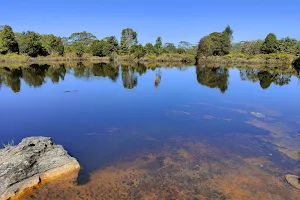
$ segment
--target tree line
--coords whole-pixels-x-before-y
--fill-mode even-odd
[[[55,55],[62,56],[66,53],[74,53],[77,57],[82,57],[84,53],[88,53],[94,56],[104,57],[118,55],[131,55],[135,58],[140,58],[148,54],[160,55],[166,53],[176,53],[181,54],[186,53],[191,54],[195,54],[197,47],[186,41],[181,41],[177,47],[172,43],[167,42],[163,44],[161,37],[158,37],[155,44],[149,43],[142,45],[138,42],[138,34],[133,29],[129,28],[122,30],[121,34],[120,43],[115,36],[109,36],[99,40],[94,34],[85,31],[73,33],[68,37],[58,37],[51,34],[39,34],[32,31],[22,32],[23,33],[16,32],[14,33],[11,27],[7,25],[0,27],[0,54],[14,53],[27,55],[33,57],[40,56]]]
[[[138,33],[129,27],[121,31],[120,43],[115,36],[109,36],[99,40],[94,34],[85,31],[73,33],[68,37],[59,37],[52,34],[41,34],[31,31],[14,33],[10,25],[0,26],[0,54],[14,53],[27,55],[32,57],[53,55],[58,56],[62,56],[66,53],[72,53],[78,57],[82,57],[86,53],[96,56],[103,57],[109,57],[113,58],[118,55],[130,55],[138,59],[148,55],[158,56],[164,54],[186,54],[193,55],[196,60],[209,56],[223,56],[229,54],[243,54],[247,55],[270,54],[278,53],[289,54],[296,56],[300,56],[300,41],[289,37],[278,40],[274,33],[268,34],[264,40],[244,41],[232,44],[233,36],[233,31],[230,26],[226,27],[223,32],[214,32],[200,39],[198,45],[194,45],[186,41],[181,41],[177,46],[173,43],[163,42],[161,37],[157,37],[155,43],[147,43],[143,45],[138,42]]]

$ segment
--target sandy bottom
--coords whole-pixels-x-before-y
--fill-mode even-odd
[[[265,199],[280,200],[299,199],[300,195],[300,191],[294,188],[287,183],[285,179],[285,173],[280,169],[273,166],[271,162],[265,157],[250,157],[246,158],[213,148],[198,142],[187,142],[178,148],[170,147],[166,147],[163,151],[150,153],[143,155],[139,155],[130,161],[118,162],[117,164],[103,168],[90,174],[90,181],[83,185],[77,185],[72,175],[66,176],[58,180],[45,184],[23,199],[29,200],[36,199],[51,199],[55,200],[60,199],[70,199],[74,200],[85,199],[114,199],[112,200],[129,199],[154,200],[161,199],[171,200],[176,199],[180,200],[213,199],[235,199],[239,200],[244,199]]]

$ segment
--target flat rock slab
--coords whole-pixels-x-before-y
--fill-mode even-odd
[[[27,189],[31,188],[45,181],[48,181],[61,175],[75,170],[79,170],[80,166],[77,160],[69,155],[67,151],[60,145],[53,144],[51,137],[30,137],[24,139],[16,146],[11,146],[0,149],[0,200],[6,200],[20,194]]]
[[[300,190],[300,185],[298,181],[298,177],[299,179],[300,177],[295,175],[289,175],[291,174],[285,176],[285,177],[288,183],[294,187]]]

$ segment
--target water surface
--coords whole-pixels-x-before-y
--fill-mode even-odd
[[[1,127],[0,140],[4,143],[13,139],[15,143],[28,136],[51,136],[55,143],[62,144],[83,166],[77,181],[60,181],[47,184],[39,189],[27,199],[40,199],[45,196],[49,199],[211,199],[295,199],[300,193],[285,182],[284,175],[290,173],[299,175],[298,151],[300,146],[298,134],[300,124],[299,73],[291,69],[286,71],[261,69],[252,69],[244,67],[162,66],[137,64],[133,65],[93,64],[86,64],[34,65],[17,68],[0,67],[0,83]]]

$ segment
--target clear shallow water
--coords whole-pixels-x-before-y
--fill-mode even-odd
[[[66,65],[55,66],[47,65],[16,69],[0,68],[1,86],[0,90],[1,120],[0,140],[5,143],[13,139],[17,143],[24,137],[38,135],[51,136],[54,142],[61,144],[82,164],[83,170],[79,183],[97,185],[92,181],[97,179],[97,172],[107,174],[106,169],[110,166],[118,166],[123,163],[133,169],[147,169],[151,177],[155,180],[155,173],[168,166],[186,165],[188,169],[199,165],[201,169],[206,169],[202,164],[212,163],[226,158],[224,162],[217,162],[221,172],[203,170],[212,178],[221,174],[221,179],[232,180],[226,173],[239,166],[253,167],[259,171],[254,175],[242,170],[241,175],[258,177],[246,184],[250,187],[243,192],[252,191],[250,183],[266,177],[276,177],[281,184],[282,193],[276,193],[277,197],[284,197],[288,200],[288,195],[300,195],[285,183],[283,176],[287,173],[299,174],[298,155],[300,144],[298,134],[300,123],[300,86],[296,71],[285,73],[261,70],[253,70],[245,68],[177,67],[157,67],[147,68],[143,65],[127,66],[115,66],[108,64],[95,64],[91,66],[75,65],[70,67]],[[221,194],[217,197],[237,198],[237,195],[219,188],[216,193],[212,192],[205,196]],[[171,181],[177,180],[174,172],[170,177],[170,181],[160,185],[177,185]],[[139,158],[147,162],[147,166],[140,166],[135,163]],[[253,188],[253,193],[262,192],[263,188]],[[87,199],[97,198],[89,194],[85,194]],[[187,186],[176,186],[179,191]],[[91,186],[87,191],[97,190]],[[184,181],[192,180],[185,176]],[[277,184],[274,190],[280,191]],[[180,160],[182,155],[187,160]],[[151,188],[154,184],[150,185],[144,184]],[[203,148],[207,151],[198,151]],[[175,170],[171,168],[168,173]],[[239,185],[238,180],[234,185]],[[161,195],[161,199],[167,198]],[[153,156],[155,161],[151,161]]]

